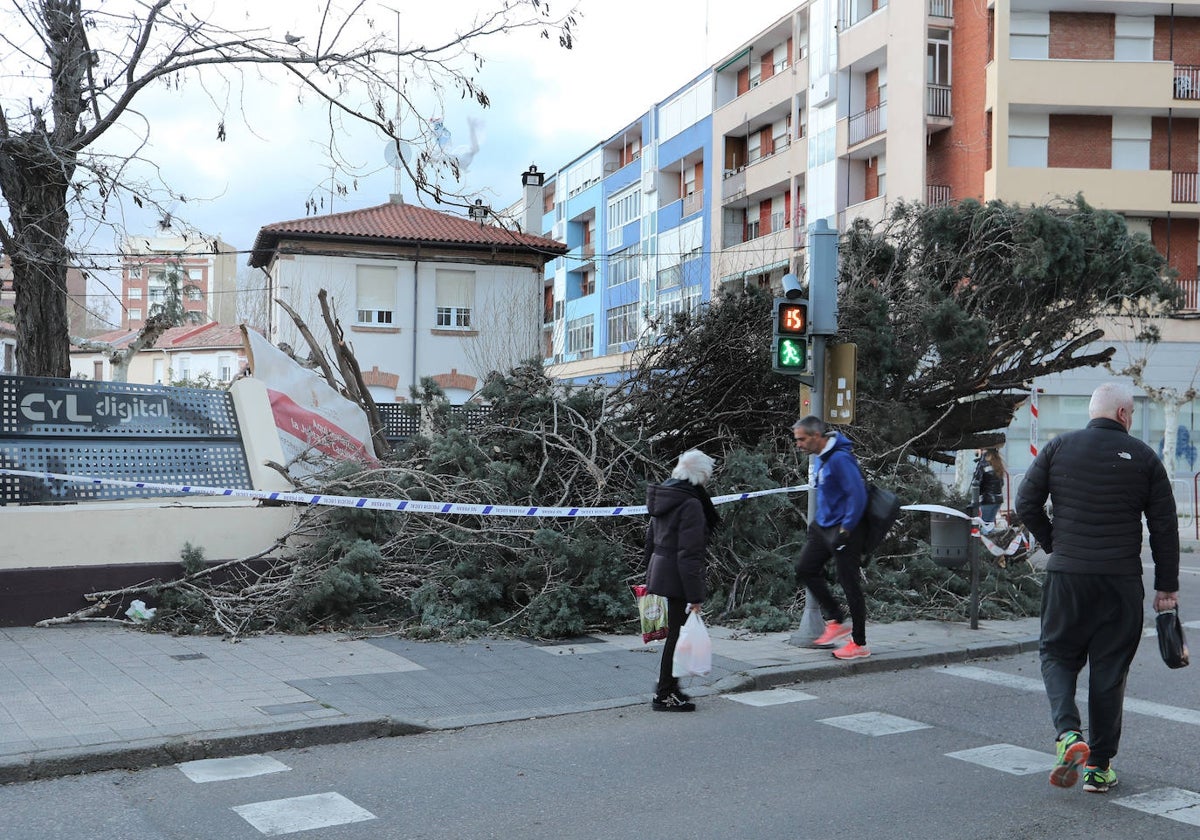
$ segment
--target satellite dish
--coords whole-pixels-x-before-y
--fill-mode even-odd
[[[401,168],[401,161],[407,161],[409,157],[409,151],[408,144],[401,141],[397,141],[389,140],[385,145],[383,154],[385,160],[388,165],[394,168]]]

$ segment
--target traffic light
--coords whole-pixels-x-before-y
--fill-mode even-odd
[[[785,298],[777,298],[774,303],[772,358],[772,369],[776,372],[788,374],[806,374],[810,372],[809,334],[810,329],[809,314],[809,304],[807,300],[789,300]]]

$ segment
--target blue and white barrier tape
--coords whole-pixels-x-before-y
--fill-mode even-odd
[[[592,517],[644,515],[648,512],[645,505],[609,507],[563,507],[468,504],[433,501],[423,501],[264,491],[185,485],[175,485],[6,469],[0,469],[0,474],[82,483],[103,484],[176,493],[244,498],[307,504],[419,513],[522,517]],[[797,492],[810,489],[809,484],[713,497],[712,502],[716,505],[776,494]]]

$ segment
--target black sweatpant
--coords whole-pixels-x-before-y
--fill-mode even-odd
[[[837,579],[844,592],[852,623],[852,640],[859,645],[866,645],[865,627],[866,615],[865,597],[861,587],[861,560],[865,529],[861,521],[850,533],[848,542],[841,551],[835,551],[832,540],[837,531],[836,527],[827,528],[815,524],[810,524],[805,545],[796,566],[797,581],[812,593],[825,620],[844,621],[844,612],[832,594],[825,577],[825,566],[831,558],[835,558]]]
[[[1075,700],[1078,674],[1086,663],[1090,667],[1088,696],[1090,764],[1104,768],[1117,753],[1122,730],[1123,702],[1127,675],[1142,636],[1144,587],[1141,575],[1075,574],[1049,571],[1043,589],[1040,650],[1041,668],[1056,734],[1071,730],[1082,731],[1081,716]]]
[[[660,665],[660,673],[655,695],[661,699],[678,687],[678,680],[672,675],[673,665],[673,657],[679,636],[688,614],[686,599],[666,597],[667,611],[668,633],[664,643]]]

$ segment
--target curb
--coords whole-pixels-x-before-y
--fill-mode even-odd
[[[334,723],[323,722],[310,724],[280,725],[262,729],[219,732],[168,739],[145,739],[109,744],[41,751],[0,759],[0,785],[118,769],[135,770],[176,764],[189,761],[423,733],[430,728],[412,722],[389,718],[366,718],[360,717]]]
[[[341,721],[286,724],[256,729],[218,732],[164,739],[146,739],[74,748],[63,748],[0,758],[0,785],[112,770],[139,770],[197,760],[401,736],[643,705],[645,696],[626,697],[520,712],[500,712],[413,721],[390,717],[352,717]],[[769,689],[783,685],[855,675],[893,671],[1037,651],[1037,637],[1013,641],[985,643],[973,646],[932,648],[918,653],[887,653],[852,662],[827,662],[759,667],[730,674],[694,693],[698,697]]]

